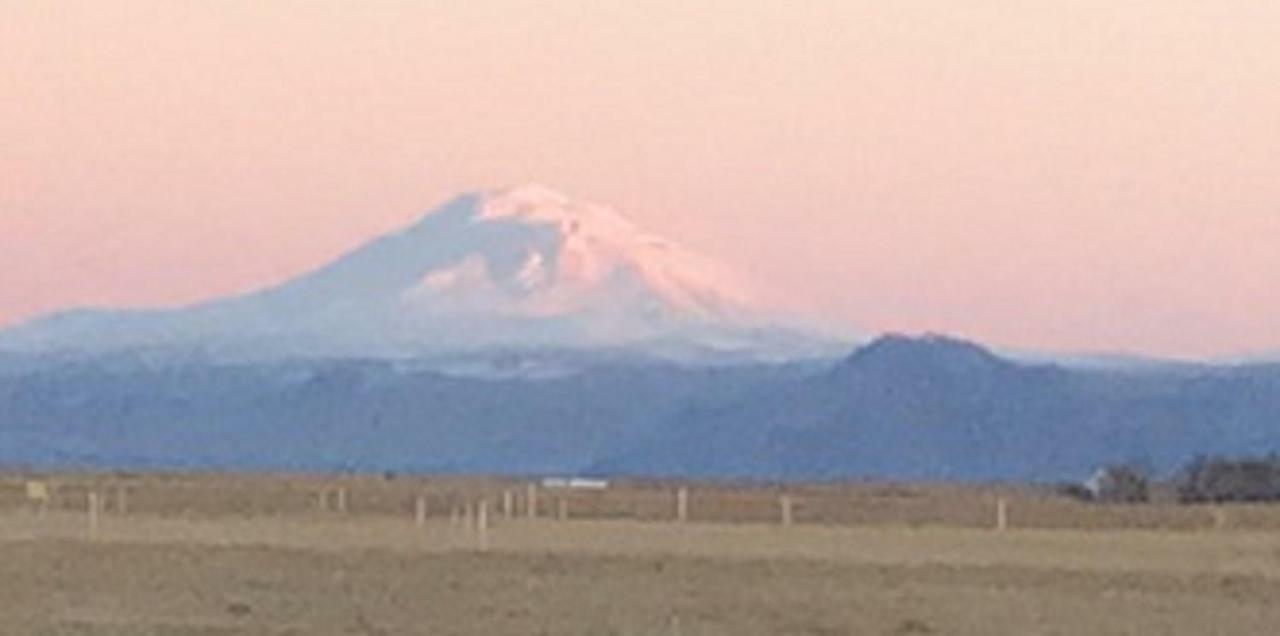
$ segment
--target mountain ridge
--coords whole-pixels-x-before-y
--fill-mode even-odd
[[[693,412],[666,423],[648,444],[599,461],[591,470],[604,474],[653,474],[700,478],[833,479],[866,478],[1047,481],[1085,477],[1092,468],[1111,462],[1135,462],[1167,474],[1196,455],[1258,453],[1280,449],[1280,365],[1205,367],[1195,371],[1157,367],[1124,370],[1066,367],[1050,363],[1027,363],[1004,358],[977,344],[941,337],[910,338],[892,335],[870,342],[824,371],[771,387],[711,411]]]
[[[983,481],[1050,481],[1084,479],[1099,465],[1130,461],[1167,475],[1199,454],[1263,454],[1280,449],[1280,365],[1213,367],[1193,373],[1181,370],[1114,371],[1019,363],[964,341],[888,336],[834,361],[700,366],[631,358],[575,360],[567,373],[480,377],[442,372],[432,364],[382,359],[304,359],[246,363],[197,358],[155,364],[137,353],[102,359],[0,358],[0,464],[49,468],[404,471],[798,480],[888,479]]]

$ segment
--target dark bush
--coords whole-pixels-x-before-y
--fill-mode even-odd
[[[1280,457],[1274,455],[1264,458],[1241,458],[1203,457],[1195,459],[1183,469],[1177,483],[1180,501],[1190,503],[1213,502],[1255,502],[1280,500]]]
[[[1094,494],[1087,486],[1077,483],[1063,483],[1057,485],[1055,489],[1058,495],[1082,501],[1094,501]]]
[[[1100,469],[1086,485],[1086,489],[1090,492],[1094,501],[1109,503],[1143,503],[1150,500],[1150,480],[1142,469],[1125,465],[1111,465]]]

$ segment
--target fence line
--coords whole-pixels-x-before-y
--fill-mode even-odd
[[[394,516],[424,527],[436,519],[476,528],[479,502],[485,501],[488,526],[543,518],[569,521],[619,519],[674,523],[757,523],[789,526],[812,525],[877,525],[962,527],[1011,531],[1037,528],[1280,531],[1280,506],[1261,504],[1091,504],[1015,488],[989,490],[946,487],[788,485],[786,490],[764,486],[735,487],[716,484],[612,484],[607,489],[579,489],[500,480],[315,478],[191,477],[126,477],[75,475],[45,478],[0,475],[0,514],[19,510],[31,515],[76,511],[87,516],[90,497],[97,500],[95,524],[109,521],[101,515],[188,517],[323,515],[357,517]]]

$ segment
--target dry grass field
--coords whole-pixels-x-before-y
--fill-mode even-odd
[[[696,522],[731,523],[778,523],[781,495],[793,499],[795,523],[805,525],[989,528],[995,523],[997,499],[1008,501],[1010,525],[1023,529],[1143,529],[1181,532],[1212,529],[1224,523],[1234,530],[1280,531],[1280,506],[1185,506],[1168,501],[1143,505],[1093,505],[1062,497],[1045,488],[873,483],[770,485],[707,483],[684,484],[623,481],[601,491],[539,488],[536,504],[539,517],[555,517],[563,499],[571,518],[652,521],[671,521],[676,515],[676,489],[685,486],[689,492],[689,520]],[[0,475],[0,511],[31,509],[23,486],[33,479],[47,484],[53,496],[49,509],[82,512],[89,492],[97,492],[109,514],[124,490],[127,511],[167,517],[201,518],[305,516],[320,513],[320,497],[326,493],[327,513],[334,513],[339,489],[345,494],[348,517],[401,517],[414,515],[416,500],[422,498],[430,517],[442,517],[482,499],[488,500],[495,516],[500,515],[504,493],[509,493],[516,516],[526,516],[526,481],[471,477],[212,475],[191,474],[151,475],[114,474]]]
[[[1274,634],[1280,616],[1280,535],[1274,510],[1260,507],[1184,508],[1170,505],[1093,507],[1018,489],[859,485],[788,487],[796,523],[780,525],[777,489],[689,484],[689,523],[673,523],[675,504],[671,484],[626,484],[601,492],[539,492],[539,519],[527,519],[522,484],[497,480],[190,476],[63,476],[38,478],[52,485],[53,498],[45,511],[26,499],[25,475],[0,479],[0,634],[707,634]],[[991,530],[995,497],[1009,501],[1009,531]],[[475,519],[480,497],[488,500],[488,530],[481,534]],[[92,491],[103,507],[91,532],[87,504]],[[512,491],[512,519],[502,511],[503,491]],[[562,497],[568,502],[569,520],[556,520]],[[337,511],[336,490],[344,490],[346,512]],[[119,486],[126,486],[124,511],[117,510]],[[416,516],[419,497],[426,506],[421,524]],[[320,492],[330,491],[326,509],[319,508]]]

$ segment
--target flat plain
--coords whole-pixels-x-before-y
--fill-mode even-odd
[[[674,520],[672,484],[622,485],[605,493],[539,491],[538,518],[528,519],[521,483],[496,480],[325,479],[316,477],[138,476],[43,476],[56,495],[45,509],[22,498],[21,484],[31,476],[12,476],[0,484],[0,622],[3,634],[709,634],[1273,634],[1280,617],[1280,538],[1268,508],[1204,509],[1160,506],[1080,507],[1079,525],[1066,524],[1071,505],[1034,492],[945,487],[862,485],[787,488],[795,503],[796,523],[784,527],[776,516],[777,487],[689,484],[688,522]],[[1009,501],[1010,529],[997,532],[989,523],[993,495]],[[818,516],[860,510],[858,519],[833,522]],[[921,519],[917,506],[936,500],[934,517]],[[100,509],[90,516],[88,493],[95,493]],[[483,499],[487,523],[481,532],[478,512]],[[336,510],[335,490],[342,490],[342,510]]]

